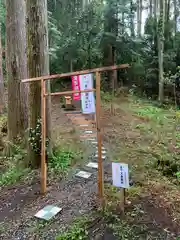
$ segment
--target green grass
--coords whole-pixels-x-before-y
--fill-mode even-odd
[[[147,158],[143,158],[148,160],[147,161],[146,165],[150,170],[153,166],[159,170],[165,175],[171,177],[171,176],[176,178],[177,171],[180,171],[180,162],[178,156],[178,151],[170,150],[170,146],[173,146],[175,143],[177,148],[180,144],[176,139],[180,139],[180,135],[176,130],[176,112],[174,108],[166,109],[159,108],[153,105],[148,102],[144,102],[140,100],[133,101],[132,98],[129,104],[128,109],[131,113],[138,117],[138,116],[142,117],[142,122],[137,124],[134,120],[131,124],[132,128],[139,130],[141,135],[141,139],[139,143],[136,143],[136,151],[138,151],[145,154]],[[146,120],[147,121],[143,121],[143,117]]]
[[[0,186],[4,186],[11,185],[16,183],[31,173],[31,169],[25,166],[25,160],[27,156],[27,152],[19,146],[14,144],[8,143],[10,145],[11,149],[11,156],[9,157],[2,155],[0,158],[0,159],[3,164],[3,171],[1,172],[0,179]]]
[[[54,150],[53,153],[49,158],[48,164],[50,169],[54,169],[52,170],[59,172],[65,171],[64,172],[68,171],[68,170],[78,158],[79,157],[81,156],[81,153],[74,150],[70,148],[62,147]]]
[[[105,92],[101,90],[101,98],[102,102],[107,103],[111,102],[112,100],[112,94],[109,92]]]
[[[172,108],[165,110],[161,108],[159,108],[148,103],[144,103],[140,101],[141,102],[132,103],[131,108],[132,106],[132,111],[138,115],[139,116],[143,117],[147,117],[149,120],[161,125],[169,123],[170,124],[175,123],[175,110]]]
[[[62,233],[57,236],[56,240],[84,240],[88,239],[88,234],[87,227],[90,222],[92,222],[92,217],[90,216],[84,216],[80,218],[77,218],[73,223],[68,230]]]
[[[13,145],[13,154],[11,157],[7,157],[3,156],[1,158],[4,165],[4,169],[0,176],[0,186],[2,186],[11,185],[16,183],[21,180],[23,180],[25,176],[29,175],[32,171],[32,170],[26,167],[25,168],[24,162],[27,155],[27,152],[24,150],[19,146],[17,146]],[[61,147],[63,148],[56,148],[53,152],[53,154],[49,157],[48,162],[48,166],[50,170],[53,174],[52,175],[61,173],[62,174],[66,174],[69,169],[78,158],[78,156],[79,158],[81,153],[76,151],[69,148]]]
[[[117,210],[117,204],[113,210],[111,203],[107,202],[105,208],[99,210],[99,212],[104,220],[107,229],[109,229],[117,239],[126,240],[142,240],[146,239],[155,240],[162,240],[166,239],[166,232],[154,225],[153,221],[150,219],[148,213],[144,211],[140,201],[132,205],[132,207],[128,209],[125,209],[125,214],[122,214],[120,210],[121,209]],[[119,200],[119,204],[121,200],[121,198],[120,197]]]
[[[2,175],[1,173],[0,180],[0,186],[2,186],[14,184],[18,182],[20,180],[25,176],[30,173],[30,169],[28,168],[23,168],[18,165],[19,166],[15,165],[13,165],[9,167],[8,168]]]

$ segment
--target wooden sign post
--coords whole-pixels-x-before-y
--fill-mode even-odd
[[[100,96],[100,73],[98,72],[96,72],[96,123],[97,133],[98,151],[98,188],[99,198],[102,199],[104,194],[103,179],[103,175],[102,158],[102,137],[101,133],[100,116],[101,111]]]
[[[122,197],[121,206],[122,212],[124,212],[126,199],[126,194],[125,189],[128,188],[129,188],[129,175],[128,164],[123,163],[119,163],[115,162],[117,163],[112,163],[112,172],[113,186],[120,188],[121,188],[121,193]]]

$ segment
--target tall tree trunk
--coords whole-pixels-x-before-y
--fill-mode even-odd
[[[150,0],[149,11],[150,9],[150,16],[152,19],[153,13],[153,0]]]
[[[123,35],[125,31],[125,14],[123,10],[122,15],[122,26],[121,29],[122,27],[121,31],[122,36]]]
[[[157,20],[157,16],[158,6],[158,0],[154,0],[153,9],[153,14],[156,20]]]
[[[134,18],[134,11],[133,7],[134,3],[133,5],[133,0],[131,0],[130,5],[130,13],[131,11],[130,19],[130,25],[131,37],[135,37],[135,33]]]
[[[176,35],[177,29],[177,23],[178,15],[177,4],[177,0],[173,0],[174,10],[174,31]]]
[[[48,25],[48,11],[47,0],[44,0],[45,4],[44,15],[45,21],[44,25],[45,31],[44,39],[45,37],[44,44],[44,50],[45,54],[44,59],[44,64],[43,75],[47,75],[50,74],[49,54],[49,42]],[[47,137],[49,140],[49,150],[48,148],[49,153],[52,153],[52,147],[51,130],[52,125],[51,120],[51,111],[52,113],[51,104],[51,97],[50,94],[47,98],[46,96],[46,107],[47,105],[46,113],[47,133]],[[49,79],[47,82],[46,80],[46,91],[47,93],[51,93],[51,83]]]
[[[166,51],[168,47],[168,43],[170,40],[172,34],[171,33],[169,30],[171,22],[170,24],[170,6],[171,0],[164,0],[165,2],[165,10],[163,11],[165,11],[164,15],[165,13],[164,22],[164,26],[166,26],[164,30],[164,37],[166,40],[164,43],[164,51]]]
[[[2,48],[1,33],[1,24],[0,26],[0,113],[3,113],[4,109],[4,79],[3,74],[2,59]]]
[[[114,9],[113,5],[113,1],[111,0],[108,3],[108,10],[105,16],[104,31],[109,33],[114,34],[115,37],[117,37],[118,31],[118,22],[116,16],[117,18],[116,11],[118,9]],[[114,64],[114,55],[116,50],[114,46],[115,45],[110,42],[105,45],[103,51],[104,58],[103,56],[104,64],[106,66],[110,65],[109,66]],[[113,76],[113,72],[109,71],[107,75],[108,79],[108,83],[109,83],[111,88],[112,88],[114,79]]]
[[[82,3],[83,11],[89,3],[89,0],[83,0]]]
[[[142,23],[142,0],[137,0],[137,33],[138,37],[141,37]]]
[[[48,46],[47,11],[47,0],[27,0],[27,22],[28,44],[28,63],[29,77],[36,77],[50,74],[49,73],[49,59]],[[29,127],[35,130],[38,120],[41,116],[41,88],[39,80],[38,82],[33,82],[29,84]],[[29,161],[33,167],[38,167],[40,164],[40,155],[35,153],[29,145]],[[47,105],[48,113],[48,135],[50,131],[50,121],[51,113],[50,104],[51,100],[49,99],[47,100],[48,106]],[[48,92],[50,89],[50,83],[47,83],[46,88],[48,88]],[[39,150],[40,148],[40,142],[39,144]]]
[[[18,136],[24,137],[24,131],[27,126],[27,86],[21,83],[21,79],[27,78],[27,69],[26,46],[26,40],[25,17],[25,0],[14,1],[10,0],[6,0],[6,44],[7,42],[6,51],[7,70],[8,88],[8,133],[9,141],[15,143]]]
[[[153,9],[154,24],[155,32],[153,37],[154,39],[154,45],[157,45],[157,24],[158,26],[157,18],[158,6],[158,2],[157,1],[159,0],[154,0]]]
[[[163,65],[163,61],[164,43],[164,30],[165,12],[165,4],[164,0],[160,0],[160,14],[158,24],[158,54],[159,72],[159,99],[160,103],[163,103],[164,99],[164,80],[163,71],[164,73]]]
[[[168,23],[170,18],[170,5],[171,1],[169,0],[165,0],[165,23]]]

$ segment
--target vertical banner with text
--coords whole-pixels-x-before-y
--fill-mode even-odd
[[[80,89],[80,76],[78,75],[76,76],[72,76],[72,90],[75,91],[75,90],[79,91]],[[80,100],[81,96],[81,93],[74,93],[73,96],[73,100]]]
[[[94,92],[84,92],[86,93],[81,93],[81,101],[82,111],[84,114],[88,114],[95,113],[95,105]],[[93,87],[93,75],[91,74],[83,74],[85,75],[80,75],[80,80],[79,78],[80,84],[80,88],[83,92],[83,90],[92,89]]]

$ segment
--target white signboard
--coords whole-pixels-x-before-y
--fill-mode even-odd
[[[95,113],[95,105],[94,92],[84,92],[86,93],[81,93],[81,99],[82,113],[87,114]],[[84,75],[80,75],[80,88],[83,92],[83,90],[92,89],[93,87],[93,78],[92,74],[86,74]]]
[[[122,163],[112,163],[112,174],[113,184],[115,187],[128,188],[129,188],[129,179],[128,164]]]

